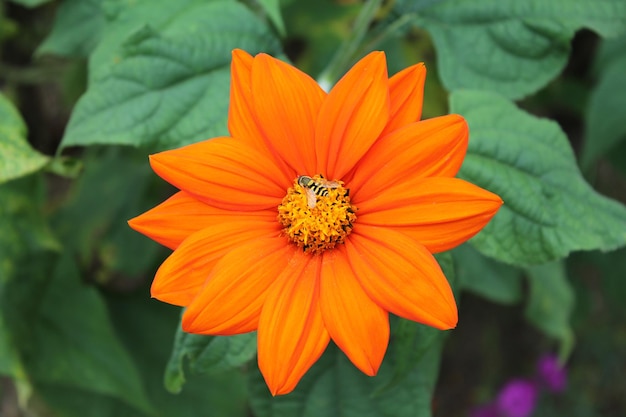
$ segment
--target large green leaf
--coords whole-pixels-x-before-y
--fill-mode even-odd
[[[307,373],[293,392],[284,396],[274,397],[270,395],[264,380],[258,371],[251,373],[250,382],[251,404],[256,417],[425,417],[430,417],[432,396],[438,375],[440,356],[444,334],[440,332],[435,341],[416,364],[412,365],[409,371],[400,384],[393,384],[393,389],[387,389],[394,377],[393,355],[388,355],[382,365],[377,376],[369,377],[361,373],[345,356],[341,351],[331,344],[324,355]]]
[[[0,94],[0,184],[7,181],[32,173],[40,169],[48,162],[48,158],[31,148],[26,139],[26,127],[20,115],[13,105],[4,95]]]
[[[102,284],[107,284],[122,273],[126,282],[143,275],[148,271],[153,270],[156,259],[164,256],[159,245],[128,227],[127,220],[156,205],[163,197],[164,193],[159,193],[154,200],[148,191],[156,179],[146,162],[145,156],[139,152],[129,148],[105,147],[107,148],[91,148],[83,154],[85,168],[80,178],[72,184],[64,205],[55,214],[52,219],[52,224],[69,251],[77,256],[80,261],[81,268],[90,270],[92,274],[91,279]]]
[[[256,332],[232,336],[204,336],[184,333],[179,325],[174,346],[165,374],[165,384],[169,391],[175,393],[180,392],[185,381],[184,364],[186,358],[188,359],[191,372],[197,374],[209,374],[237,368],[251,360],[256,354]]]
[[[520,265],[538,264],[562,258],[572,251],[597,249],[610,250],[626,244],[626,207],[596,193],[582,178],[567,138],[555,122],[539,119],[520,110],[511,102],[495,93],[460,91],[451,96],[452,111],[466,116],[471,132],[468,153],[460,172],[460,176],[501,196],[505,204],[484,230],[471,240],[472,244],[483,253],[505,262]]]
[[[621,48],[614,51],[610,59],[602,70],[599,83],[592,92],[586,113],[585,140],[581,160],[583,167],[588,168],[594,160],[611,150],[626,138],[626,124],[624,120],[622,109],[626,108],[626,95],[617,92],[626,91],[626,36],[611,43]],[[613,49],[609,44],[603,49]]]
[[[101,144],[123,144],[161,149],[179,146],[226,133],[226,121],[228,106],[231,49],[241,48],[251,53],[266,51],[273,53],[278,52],[279,44],[269,29],[251,12],[241,4],[224,0],[203,1],[189,0],[179,2],[143,0],[110,12],[116,17],[106,29],[102,39],[90,62],[90,82],[88,90],[76,105],[61,146]]]
[[[245,379],[240,369],[233,363],[229,369],[224,368],[202,375],[195,375],[191,372],[182,391],[176,394],[168,393],[163,384],[163,373],[170,356],[172,340],[176,329],[180,327],[180,309],[157,301],[148,297],[148,288],[144,287],[131,297],[109,295],[109,302],[115,324],[121,336],[129,347],[139,367],[148,390],[148,394],[158,410],[157,415],[165,417],[191,417],[201,415],[216,417],[234,417],[247,415]],[[212,349],[206,349],[199,356],[197,360],[202,361],[202,354]],[[233,348],[231,359],[236,351],[235,345],[231,344]],[[253,344],[255,352],[256,340],[254,336]]]
[[[36,309],[39,316],[32,318],[28,325],[33,326],[27,363],[27,367],[32,378],[36,383],[62,385],[109,396],[119,399],[146,413],[151,413],[152,409],[144,391],[137,369],[126,351],[119,341],[112,326],[103,300],[96,290],[80,282],[79,272],[69,256],[64,256],[56,266],[40,295],[39,303]]]
[[[102,4],[104,0],[64,0],[58,7],[52,31],[36,51],[36,55],[50,54],[75,57],[87,57],[96,46],[106,22]]]
[[[114,325],[120,337],[129,350],[139,370],[150,399],[155,408],[154,413],[148,414],[132,408],[120,401],[110,397],[57,385],[37,385],[38,392],[42,394],[47,404],[59,417],[109,417],[113,416],[136,417],[154,416],[159,417],[193,417],[197,416],[224,417],[246,416],[247,411],[245,399],[246,390],[244,376],[237,370],[206,376],[191,376],[183,391],[175,395],[167,392],[163,386],[163,370],[170,354],[172,337],[179,320],[179,309],[148,298],[148,289],[143,285],[139,291],[123,295],[112,293],[107,294],[108,304]]]
[[[563,264],[559,262],[527,268],[527,273],[530,285],[529,299],[525,311],[526,318],[535,326],[547,334],[561,341],[561,356],[568,356],[573,346],[574,336],[570,321],[571,316],[574,306],[574,292],[568,281]]]
[[[22,359],[20,336],[14,326],[24,319],[12,303],[12,289],[20,279],[28,278],[30,273],[41,272],[45,266],[42,261],[32,262],[38,254],[58,250],[59,245],[46,224],[40,206],[43,196],[40,178],[33,176],[0,185],[0,345],[0,374],[12,377],[20,381],[27,381],[27,374]]]
[[[452,252],[457,263],[457,267],[456,272],[459,279],[461,288],[486,298],[492,301],[504,304],[511,304],[519,302],[522,297],[522,271],[518,269],[496,261],[483,255],[468,244],[464,244],[454,249]]]
[[[591,2],[586,0],[464,0],[426,1],[401,0],[397,6],[402,13],[415,13],[413,23],[428,30],[432,35],[436,48],[441,76],[446,87],[450,90],[464,88],[496,91],[510,98],[520,98],[538,90],[559,74],[566,64],[570,49],[570,42],[576,30],[586,28],[593,30],[603,36],[616,36],[626,30],[626,3],[622,0],[596,0]]]

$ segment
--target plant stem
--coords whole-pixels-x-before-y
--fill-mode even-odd
[[[318,77],[318,82],[326,91],[331,87],[347,69],[353,61],[355,53],[364,38],[371,23],[379,9],[383,0],[367,0],[357,16],[351,36],[345,39],[327,66]]]

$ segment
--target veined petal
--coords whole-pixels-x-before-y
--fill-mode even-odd
[[[383,359],[389,341],[389,326],[388,313],[370,299],[361,286],[347,260],[346,253],[335,250],[323,253],[322,270],[320,284],[320,299],[322,315],[326,327],[331,337],[340,349],[345,353],[355,366],[367,375],[372,376],[376,374]]]
[[[158,270],[151,288],[151,293],[153,297],[168,303],[181,306],[187,306],[199,292],[217,262],[227,253],[247,242],[259,239],[265,239],[279,236],[280,228],[277,222],[271,223],[252,220],[238,220],[225,223],[220,223],[199,231],[187,238],[163,263]]]
[[[402,182],[381,192],[374,197],[359,203],[359,225],[370,225],[391,228],[408,235],[422,244],[432,253],[448,250],[464,242],[480,231],[497,212],[502,203],[499,196],[458,178],[417,178]]]
[[[468,128],[464,118],[454,114],[409,124],[379,139],[358,164],[348,184],[355,203],[371,199],[380,192],[408,178],[431,177],[452,177],[456,175],[461,166],[466,153],[468,140]]]
[[[317,169],[313,172],[324,174],[330,179],[340,179],[353,168],[356,163],[368,150],[380,135],[389,118],[389,98],[388,81],[385,56],[383,52],[372,52],[357,63],[334,87],[324,101],[318,118],[315,136],[315,147],[317,155]]]
[[[249,332],[257,329],[259,318],[267,290],[282,272],[296,249],[294,245],[289,245],[282,236],[274,238],[260,239],[245,244],[229,252],[215,265],[204,286],[185,311],[182,321],[183,330],[190,333],[220,335],[229,335]]]
[[[257,124],[252,107],[251,76],[252,63],[254,58],[246,52],[236,48],[232,53],[231,72],[230,103],[228,117],[228,125],[229,131],[232,137],[248,142],[261,148],[265,148],[265,142]]]
[[[389,79],[390,103],[391,107],[390,117],[382,135],[389,133],[407,124],[420,120],[422,111],[424,86],[426,77],[426,68],[423,63],[418,63],[399,72]]]
[[[289,165],[299,174],[313,175],[315,166],[315,155],[313,151],[314,131],[320,107],[325,96],[324,92],[312,78],[295,68],[283,62],[264,54],[259,54],[254,58],[251,77],[252,99],[257,120],[262,130],[268,147],[276,152]]]
[[[246,219],[270,223],[276,223],[276,210],[267,210],[243,212],[235,212],[216,208],[198,200],[188,193],[180,191],[159,205],[128,221],[131,228],[145,235],[159,243],[171,249],[176,249],[187,237],[198,231],[214,225],[237,220]]]
[[[251,83],[252,66],[254,58],[246,52],[236,48],[232,53],[231,74],[230,103],[228,117],[228,125],[229,131],[232,137],[242,141],[255,148],[261,153],[274,160],[276,165],[282,170],[285,176],[293,178],[297,175],[295,171],[287,166],[275,149],[267,147],[265,138],[257,121],[254,107]]]
[[[164,179],[176,187],[217,208],[240,211],[260,210],[278,207],[288,187],[292,184],[293,178],[286,177],[273,162],[252,147],[234,139],[223,137],[209,140],[152,155],[150,161],[153,170]]]
[[[458,318],[456,303],[450,287],[437,262],[431,253],[413,239],[397,231],[359,224],[345,243],[345,250],[352,268],[369,297],[383,308],[401,317],[441,329],[449,329],[456,326]]]
[[[322,318],[319,303],[319,278],[321,266],[321,257],[307,255],[297,251],[282,274],[269,289],[261,315],[258,328],[258,359],[259,367],[272,394],[276,395],[285,394],[292,391],[303,375],[322,354],[330,339]]]

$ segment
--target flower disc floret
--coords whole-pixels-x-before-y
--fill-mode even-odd
[[[349,190],[343,187],[343,183],[339,181],[326,182],[321,175],[316,175],[310,178],[322,191],[316,194],[311,188],[299,184],[297,177],[278,207],[278,221],[283,227],[283,233],[290,241],[310,254],[319,254],[338,245],[343,243],[352,230],[356,219],[356,207],[350,203]],[[337,184],[327,188],[324,183]]]

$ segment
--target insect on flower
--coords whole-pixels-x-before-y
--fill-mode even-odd
[[[337,181],[329,181],[320,175],[318,181],[308,176],[302,175],[297,178],[297,184],[304,188],[307,195],[307,206],[312,209],[316,206],[317,196],[328,197],[329,194],[328,189],[337,188],[343,185]]]

